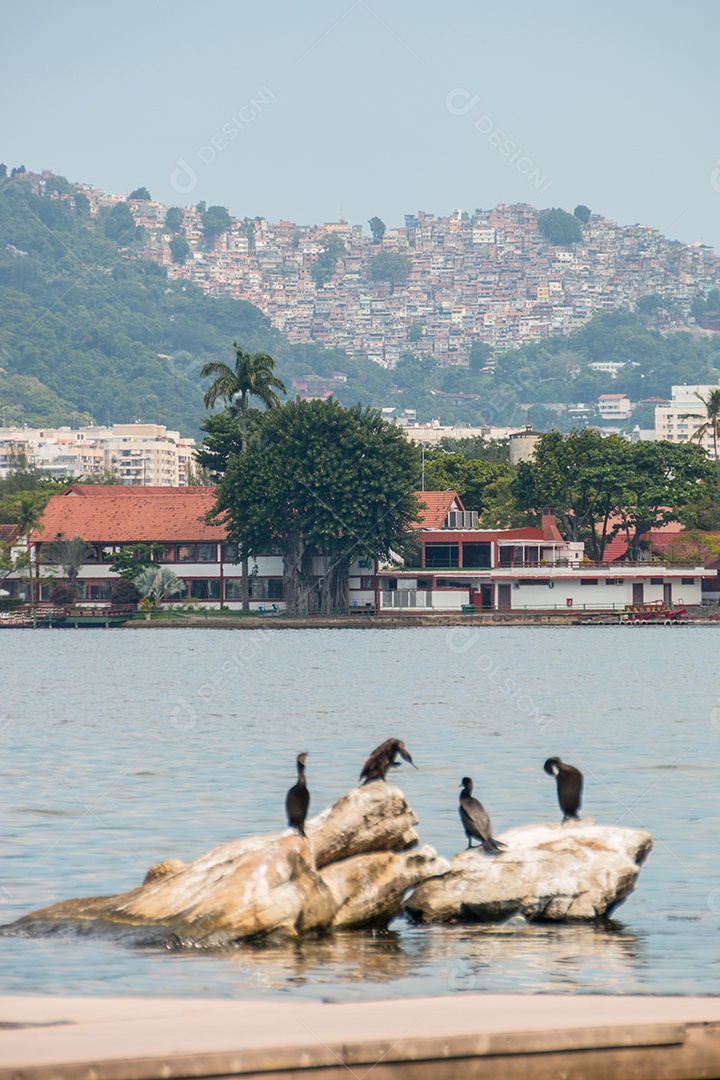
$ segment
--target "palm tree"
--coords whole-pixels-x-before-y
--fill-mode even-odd
[[[37,497],[31,494],[26,494],[20,499],[16,513],[16,524],[19,537],[24,537],[25,543],[29,588],[30,606],[34,605],[34,597],[32,575],[31,544],[30,539],[33,532],[41,532],[44,528],[41,522],[44,506],[39,503]]]
[[[206,408],[212,408],[219,399],[226,401],[232,412],[240,417],[241,446],[244,453],[247,448],[247,426],[250,398],[256,398],[270,410],[281,405],[277,390],[286,395],[287,391],[281,380],[274,375],[275,360],[267,353],[252,354],[243,351],[234,341],[235,364],[233,369],[221,361],[208,362],[202,369],[202,377],[217,376],[205,392],[204,401]],[[249,577],[247,556],[241,559],[242,587],[242,613],[249,613]]]
[[[168,597],[181,594],[187,589],[185,584],[169,567],[148,567],[134,579],[134,583],[142,596],[150,598],[158,605]]]
[[[43,545],[42,553],[47,560],[61,567],[67,578],[69,586],[73,594],[76,595],[79,573],[84,563],[95,556],[95,548],[81,537],[77,536],[70,539],[53,541]]]
[[[718,439],[720,435],[720,388],[711,390],[706,399],[697,391],[695,395],[705,406],[707,419],[690,437],[690,441],[697,439],[699,445],[708,432],[712,432],[714,452],[718,482],[720,486],[720,459],[718,455]],[[679,419],[695,419],[698,414],[684,414]]]

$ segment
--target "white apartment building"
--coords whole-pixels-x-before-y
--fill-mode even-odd
[[[706,409],[701,398],[707,399],[710,393],[719,387],[713,384],[673,385],[670,404],[655,406],[655,439],[681,443],[689,441],[706,420]],[[713,434],[709,431],[699,442],[714,458]]]
[[[603,420],[613,421],[626,421],[632,410],[632,404],[627,396],[623,394],[602,394],[598,399],[598,410]]]
[[[133,423],[101,427],[89,426],[73,430],[68,427],[35,429],[27,428],[0,428],[0,478],[6,478],[14,456],[19,450],[25,453],[29,463],[55,477],[80,479],[100,475],[105,472],[115,473],[123,484],[131,486],[186,486],[195,448],[195,439],[181,437],[178,431],[168,431],[164,425]]]

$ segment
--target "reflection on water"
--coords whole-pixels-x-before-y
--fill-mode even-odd
[[[585,812],[602,823],[647,826],[657,839],[634,894],[616,914],[622,921],[599,926],[537,925],[518,918],[497,926],[417,926],[398,918],[387,932],[348,933],[297,942],[211,949],[189,948],[165,932],[114,927],[103,936],[88,929],[54,927],[51,936],[0,934],[0,991],[285,997],[289,994],[332,1000],[484,990],[498,992],[717,993],[720,908],[716,839],[720,794],[717,711],[718,634],[715,628],[657,629],[628,643],[616,628],[481,628],[459,641],[442,629],[395,631],[132,631],[15,632],[2,635],[3,665],[16,676],[0,706],[0,923],[64,898],[122,892],[140,883],[148,866],[167,858],[192,859],[221,842],[283,826],[283,803],[298,749],[310,749],[309,784],[316,813],[354,784],[367,751],[390,734],[404,738],[421,770],[400,769],[397,778],[418,814],[421,838],[449,856],[466,845],[456,810],[458,777],[470,773],[499,833],[516,824],[557,818],[554,786],[541,770],[551,753],[577,763],[586,774]],[[533,709],[517,707],[520,690]]]

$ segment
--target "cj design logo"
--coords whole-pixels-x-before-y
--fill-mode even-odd
[[[177,161],[177,166],[170,175],[170,184],[174,191],[180,194],[187,194],[192,192],[196,188],[198,180],[197,174],[185,159],[179,158]]]
[[[191,730],[196,726],[198,718],[198,714],[194,707],[184,698],[179,697],[170,712],[170,720],[171,726],[180,731],[186,732]]]
[[[248,127],[277,96],[268,86],[264,86],[245,104],[215,133],[211,136],[208,143],[197,150],[195,156],[204,167],[210,165],[222,151]],[[185,158],[177,158],[176,167],[170,174],[169,182],[174,191],[182,195],[190,194],[198,185],[198,175],[194,167]]]
[[[709,180],[711,188],[716,192],[720,194],[720,158],[718,158],[712,171],[711,172]]]

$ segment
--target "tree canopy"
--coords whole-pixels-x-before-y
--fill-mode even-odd
[[[556,246],[567,246],[582,241],[582,230],[579,218],[559,208],[554,208],[541,214],[538,220],[538,228],[541,234],[552,244]]]
[[[165,229],[169,232],[179,232],[183,229],[184,223],[184,215],[182,210],[178,207],[170,207],[166,213],[165,222]]]
[[[416,450],[396,426],[384,422],[377,411],[356,406],[347,409],[331,399],[292,402],[264,414],[260,439],[250,441],[246,452],[232,459],[219,488],[215,513],[227,523],[229,538],[238,545],[240,553],[250,556],[278,549],[283,557],[284,594],[289,612],[346,610],[348,569],[356,557],[386,557],[405,540],[418,511],[414,491],[417,478]],[[324,578],[316,577],[317,558],[325,558]]]
[[[713,475],[713,468],[704,450],[690,444],[637,442],[633,444],[618,436],[603,437],[591,429],[573,430],[566,438],[558,432],[545,433],[536,445],[533,461],[519,463],[513,491],[521,508],[538,512],[545,508],[554,509],[562,534],[570,541],[586,541],[587,551],[595,561],[601,562],[607,545],[620,531],[627,536],[630,558],[637,558],[641,550],[642,534],[680,517],[683,508],[697,496]]]
[[[214,205],[209,207],[201,213],[201,221],[203,234],[206,240],[211,242],[220,235],[230,230],[232,221],[227,208],[218,205]]]
[[[151,195],[146,186],[142,186],[133,190],[128,196],[128,200],[147,201],[152,201]]]
[[[591,209],[584,204],[580,204],[575,207],[574,215],[583,225],[588,223],[591,215]]]
[[[372,238],[374,243],[381,243],[386,231],[385,223],[377,216],[373,216],[368,222],[371,232]]]

